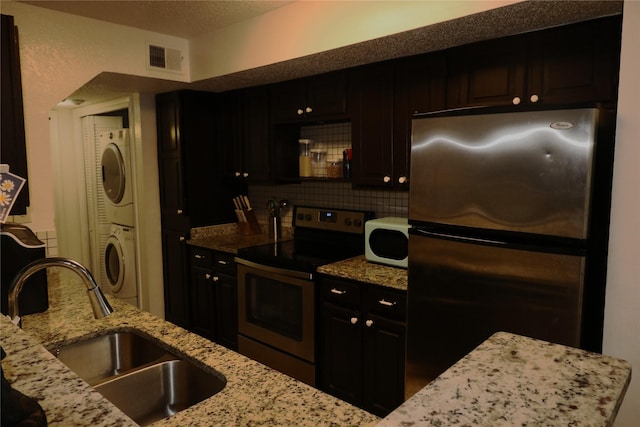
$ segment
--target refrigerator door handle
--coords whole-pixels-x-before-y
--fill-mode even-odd
[[[473,237],[450,234],[437,232],[429,231],[422,229],[417,228],[413,228],[412,232],[421,236],[425,237],[442,238],[455,241],[462,242],[478,244],[486,244],[494,246],[506,246],[509,244],[503,241],[491,239],[485,239]]]

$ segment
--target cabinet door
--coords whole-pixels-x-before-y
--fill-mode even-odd
[[[617,73],[613,72],[618,68],[619,61],[620,19],[609,19],[576,25],[549,31],[535,37],[531,44],[532,64],[529,76],[529,96],[537,96],[540,102],[547,104],[559,104],[589,102],[609,102],[615,100],[617,89]]]
[[[389,63],[382,63],[357,69],[353,73],[350,80],[350,87],[353,86],[350,97],[353,114],[352,119],[352,143],[353,149],[352,172],[352,181],[354,185],[363,186],[386,187],[392,186],[393,166],[393,65]]]
[[[213,271],[211,269],[195,266],[191,266],[191,272],[190,293],[191,307],[190,311],[191,317],[191,325],[190,330],[208,339],[215,340],[215,314],[216,300]]]
[[[238,332],[237,321],[237,281],[236,277],[220,274],[216,274],[214,280],[215,280],[216,298],[216,342],[217,342],[233,350],[237,350],[237,336]]]
[[[486,42],[451,50],[448,60],[449,69],[447,85],[447,108],[453,108],[471,106],[509,105],[514,104],[514,98],[518,99],[516,103],[521,102],[525,89],[525,46],[520,38],[509,39]]]
[[[411,122],[414,114],[441,110],[446,108],[446,63],[443,55],[422,55],[397,62],[395,70],[394,95],[393,175],[393,185],[395,189],[408,190],[409,185],[411,137]]]
[[[307,106],[310,110],[305,108],[305,112],[310,119],[347,119],[347,81],[345,72],[340,71],[316,76],[309,78],[307,82]]]
[[[271,114],[273,122],[294,122],[303,119],[305,114],[305,107],[308,107],[306,93],[306,80],[301,79],[288,81],[274,85],[270,88],[270,96]]]
[[[361,312],[342,308],[325,302],[322,309],[321,322],[321,336],[322,344],[320,352],[321,380],[321,386],[322,390],[342,399],[355,404],[361,404],[362,400],[362,339]]]
[[[269,180],[271,176],[270,173],[271,155],[270,150],[270,125],[268,107],[268,91],[266,87],[260,87],[249,89],[243,92],[242,109],[242,128],[241,132],[242,138],[242,155],[244,167],[242,171],[242,178],[249,182],[264,182]]]
[[[190,325],[189,316],[189,311],[188,263],[188,259],[185,232],[163,229],[162,234],[164,281],[165,313],[165,319],[177,325],[188,329]]]
[[[188,228],[182,166],[183,162],[181,147],[181,134],[178,130],[182,128],[181,117],[181,101],[177,92],[158,95],[156,100],[158,141],[159,178],[161,213],[164,226]]]
[[[404,323],[390,320],[377,316],[369,314],[364,321],[364,373],[363,377],[364,401],[367,409],[382,417],[386,416],[404,401],[404,380],[406,327]]]

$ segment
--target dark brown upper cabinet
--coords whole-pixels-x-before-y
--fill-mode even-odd
[[[271,108],[271,118],[274,123],[311,122],[324,121],[338,121],[347,119],[347,99],[346,74],[343,70],[276,84],[270,86]]]
[[[620,16],[581,23],[504,39],[494,40],[449,50],[449,72],[447,88],[447,107],[451,108],[472,106],[541,104],[552,105],[592,102],[614,102],[617,94],[617,64],[619,60]]]
[[[249,183],[269,182],[272,178],[272,159],[274,154],[271,145],[271,127],[269,119],[269,94],[266,85],[224,93],[222,97],[220,118],[220,135],[224,152],[225,163],[221,167],[225,182],[230,183],[241,191]]]

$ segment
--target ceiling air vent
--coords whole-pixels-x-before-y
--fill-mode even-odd
[[[156,70],[161,70],[173,72],[182,72],[182,55],[181,51],[152,44],[148,44],[148,68]]]

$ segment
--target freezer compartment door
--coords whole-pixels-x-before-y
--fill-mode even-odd
[[[409,239],[409,269],[407,339],[406,391],[407,398],[430,382],[495,332],[505,331],[553,342],[578,347],[580,341],[582,294],[585,259],[579,256],[548,253],[483,244],[477,240],[461,241],[411,235]]]
[[[585,109],[517,112],[435,117],[414,119],[412,127],[410,209],[409,218],[413,221],[583,239],[587,237],[593,163],[593,155],[599,109]]]

